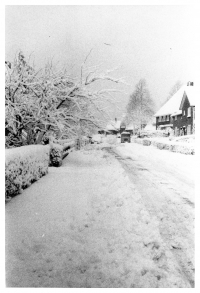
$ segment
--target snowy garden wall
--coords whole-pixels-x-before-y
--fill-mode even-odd
[[[24,146],[16,148],[10,149],[5,149],[5,182],[6,188],[5,192],[7,197],[11,197],[18,194],[22,192],[23,189],[31,185],[34,181],[38,181],[37,180],[48,172],[49,160],[49,146],[35,145],[28,146]]]

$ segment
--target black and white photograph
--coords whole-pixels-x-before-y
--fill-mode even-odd
[[[51,5],[45,1],[29,2],[23,4],[5,3],[5,68],[4,72],[5,84],[5,146],[5,245],[4,278],[4,288],[67,288],[129,288],[158,289],[197,288],[198,275],[195,282],[195,247],[196,229],[195,212],[195,189],[198,178],[195,136],[198,131],[197,119],[200,111],[195,112],[195,106],[200,97],[199,60],[199,10],[193,1],[173,1],[158,1],[154,4],[144,4],[108,3],[72,4],[55,2]]]

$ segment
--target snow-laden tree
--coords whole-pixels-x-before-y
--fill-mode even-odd
[[[147,123],[152,116],[154,112],[154,103],[150,95],[145,79],[142,79],[136,84],[134,92],[130,95],[129,101],[126,108],[126,117],[125,119],[127,123],[133,123],[134,126],[140,129],[144,127],[142,126]]]
[[[101,127],[107,117],[106,108],[108,102],[115,103],[111,93],[117,90],[113,89],[96,89],[93,85],[99,81],[108,81],[114,83],[119,83],[123,80],[115,78],[110,75],[111,71],[105,73],[99,72],[97,67],[86,67],[87,56],[81,67],[81,72],[80,77],[73,78],[65,68],[57,70],[56,71],[52,63],[48,63],[43,69],[37,70],[26,61],[24,56],[21,51],[15,59],[13,63],[6,62],[5,94],[6,142],[6,147],[19,146],[29,144],[36,144],[41,143],[43,137],[50,132],[60,138],[68,138],[88,134],[96,128]]]

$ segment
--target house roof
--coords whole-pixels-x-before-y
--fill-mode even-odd
[[[191,86],[183,85],[166,103],[160,108],[154,116],[156,117],[166,115],[170,115],[175,113],[179,111],[179,109],[182,99],[184,93],[187,89],[188,88],[193,86]]]
[[[134,126],[133,128],[133,124],[131,124],[131,123],[126,126],[127,125],[123,122],[116,120],[118,121],[111,121],[107,124],[106,129],[109,130],[120,130],[120,127],[123,126],[125,127],[125,130],[133,130]]]
[[[182,115],[182,110],[179,110],[171,114],[172,118],[173,116]]]
[[[189,101],[190,105],[191,106],[195,106],[195,103],[197,95],[197,89],[198,91],[199,92],[200,92],[200,88],[199,91],[198,88],[193,86],[189,87],[187,87],[187,88],[184,92],[183,98],[180,106],[180,108],[181,110],[186,97],[186,95]]]
[[[119,120],[115,121],[110,121],[106,127],[107,130],[119,130],[120,128],[121,121],[117,121]]]

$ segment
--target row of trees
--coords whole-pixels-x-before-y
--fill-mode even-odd
[[[95,131],[94,129],[101,127],[107,118],[105,110],[108,102],[113,104],[115,99],[111,96],[114,89],[105,89],[95,90],[93,84],[99,81],[107,81],[119,84],[123,80],[112,77],[109,71],[105,73],[99,72],[97,67],[87,68],[86,63],[89,53],[81,67],[79,77],[72,77],[65,68],[56,70],[52,63],[48,63],[44,68],[37,70],[25,58],[21,51],[12,63],[6,62],[5,96],[6,147],[10,147],[31,144],[39,144],[46,137],[52,134],[58,138],[68,138],[81,135],[87,135]]]

